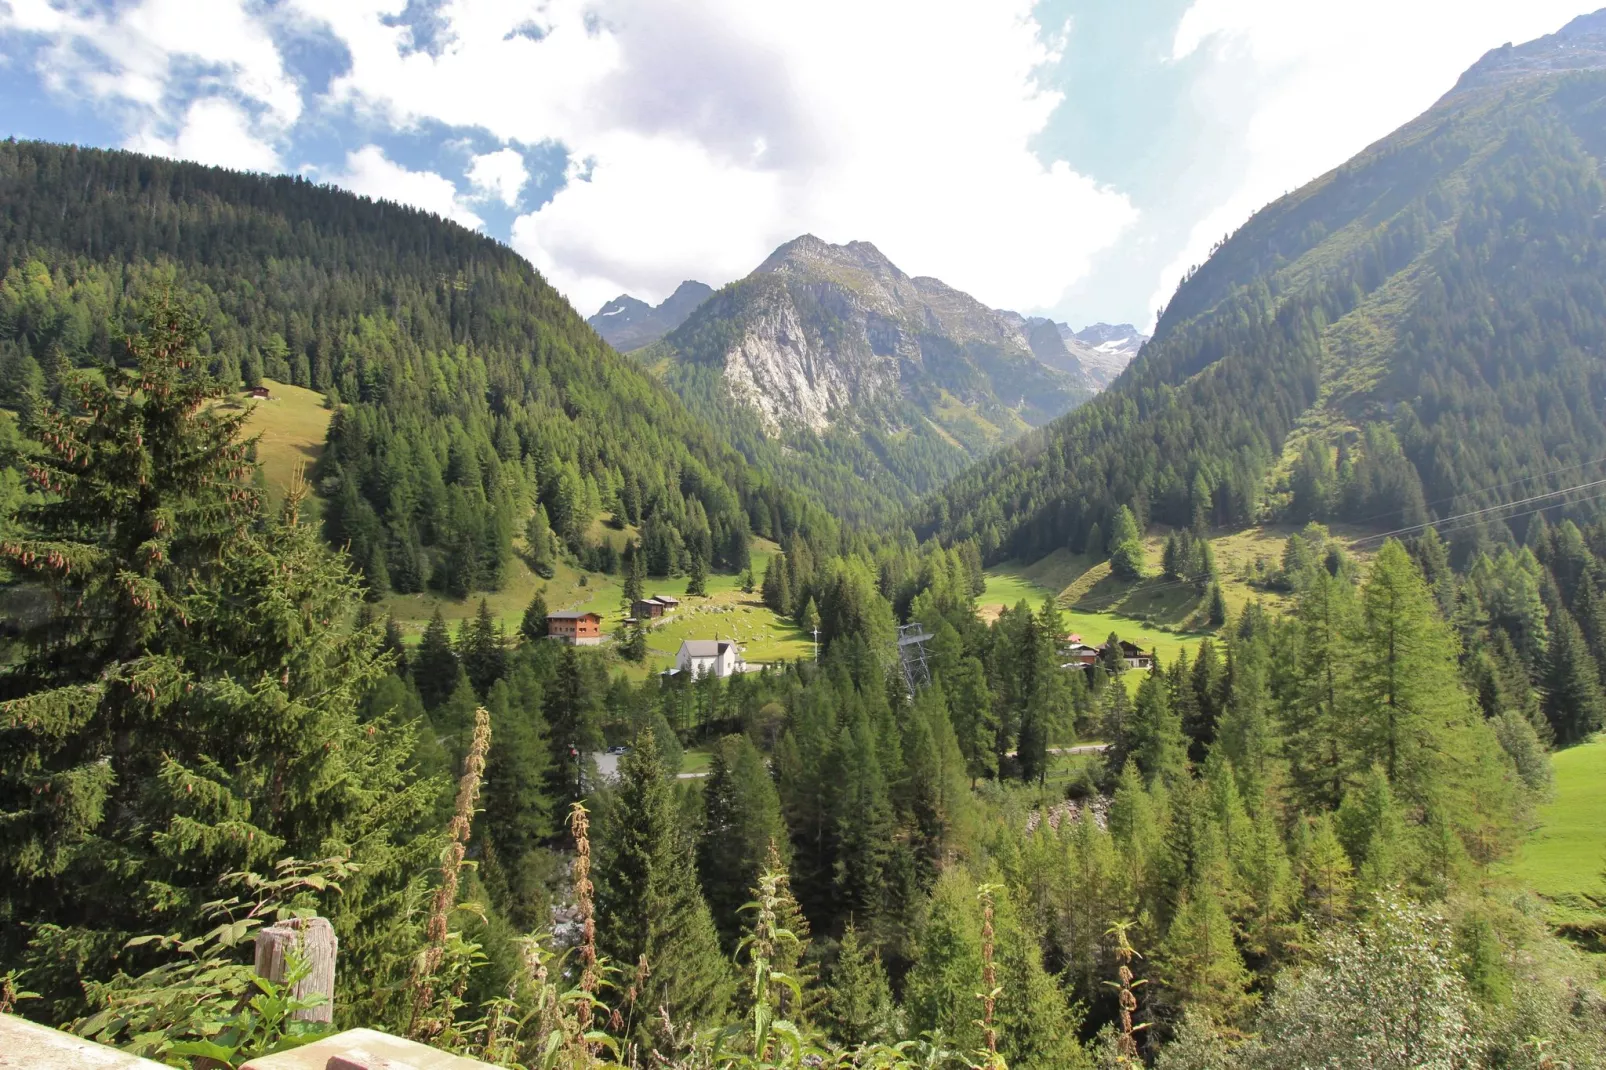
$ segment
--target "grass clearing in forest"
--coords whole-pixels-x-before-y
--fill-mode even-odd
[[[1165,579],[1161,572],[1165,533],[1150,533],[1144,540],[1147,575],[1136,582],[1113,576],[1108,563],[1061,549],[1030,565],[1008,563],[986,570],[987,586],[977,600],[979,616],[989,622],[1024,598],[1034,611],[1051,591],[1058,598],[1069,629],[1094,646],[1103,643],[1111,632],[1153,651],[1167,664],[1212,631],[1206,622],[1206,593],[1195,585]],[[1253,585],[1252,578],[1279,567],[1288,536],[1300,530],[1296,525],[1253,527],[1211,538],[1219,582],[1231,616],[1235,618],[1249,605],[1258,602],[1273,614],[1293,608],[1291,596]],[[1362,533],[1337,526],[1329,529],[1363,564],[1375,550],[1374,544],[1357,551],[1352,542]]]
[[[1551,757],[1556,787],[1553,799],[1538,809],[1537,826],[1512,861],[1509,871],[1524,885],[1564,909],[1590,909],[1585,895],[1606,896],[1606,757],[1606,734],[1600,734],[1589,742],[1558,751]]]
[[[237,402],[221,403],[227,408],[251,408],[245,427],[247,434],[259,436],[257,453],[272,499],[279,500],[298,464],[311,469],[324,450],[333,413],[325,407],[323,395],[311,390],[263,379],[261,384],[270,390],[271,400],[254,400],[241,396]]]
[[[707,597],[687,596],[688,577],[646,578],[644,595],[670,595],[681,600],[680,608],[648,628],[648,660],[643,666],[621,661],[620,668],[634,680],[672,666],[683,639],[735,639],[749,663],[763,664],[812,656],[812,639],[764,606],[757,588],[768,562],[780,548],[770,540],[754,539],[750,550],[756,590],[749,594],[743,591],[743,575],[713,572],[706,578]],[[538,577],[516,553],[502,589],[459,600],[431,592],[386,597],[380,609],[394,615],[406,638],[415,643],[437,608],[455,632],[457,621],[475,616],[482,596],[492,614],[510,635],[516,633],[528,604],[538,590],[543,591],[549,611],[572,610],[596,612],[603,617],[603,636],[624,637],[623,577],[582,571],[569,562],[559,563],[551,580]],[[599,524],[593,529],[617,537],[626,534]]]

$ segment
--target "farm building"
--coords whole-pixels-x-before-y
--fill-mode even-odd
[[[601,641],[600,625],[602,621],[601,615],[593,612],[571,611],[559,611],[548,614],[548,637],[576,645],[598,645]]]
[[[633,616],[638,619],[644,621],[660,618],[666,614],[674,611],[679,605],[679,600],[669,596],[656,595],[649,598],[639,599],[632,603],[631,610]]]

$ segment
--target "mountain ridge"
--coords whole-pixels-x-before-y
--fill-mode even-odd
[[[609,344],[622,353],[649,345],[681,325],[714,291],[712,287],[695,280],[685,280],[660,304],[653,306],[628,294],[622,294],[607,303],[586,321]]]
[[[1551,470],[1606,454],[1606,237],[1600,231],[1606,197],[1599,164],[1606,152],[1606,46],[1599,12],[1574,30],[1489,54],[1430,109],[1340,166],[1259,211],[1179,286],[1140,355],[1107,393],[961,475],[917,510],[917,533],[980,539],[987,557],[1035,559],[1061,547],[1102,553],[1088,542],[1128,507],[1141,524],[1233,528],[1268,519],[1331,519],[1404,527],[1497,504],[1492,487],[1558,488]],[[1499,518],[1452,534],[1461,561],[1484,539],[1512,537]]]
[[[863,500],[867,515],[924,493],[977,457],[1086,400],[1093,392],[1089,379],[1039,361],[1020,325],[935,277],[909,275],[868,240],[836,245],[806,233],[778,246],[746,277],[717,291],[673,331],[636,354],[751,458],[788,466],[799,478]]]

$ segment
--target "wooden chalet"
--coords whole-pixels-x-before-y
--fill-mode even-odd
[[[600,645],[602,616],[594,612],[582,611],[559,611],[548,614],[548,637],[575,645]]]
[[[642,621],[660,618],[678,608],[679,600],[670,596],[656,595],[649,598],[638,599],[632,603],[631,610],[633,616]]]

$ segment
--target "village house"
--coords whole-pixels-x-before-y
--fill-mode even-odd
[[[272,400],[272,396],[268,388],[264,386],[258,385],[249,388],[246,393],[250,398],[262,400]]]
[[[1079,634],[1073,633],[1066,637],[1066,642],[1060,647],[1061,667],[1065,669],[1086,669],[1098,663],[1108,647],[1108,643],[1096,647],[1085,643]],[[1150,669],[1154,663],[1153,654],[1126,640],[1118,640],[1119,654],[1126,667],[1132,669]]]
[[[601,615],[593,612],[573,611],[559,611],[548,614],[548,637],[575,645],[598,645],[601,641]]]
[[[746,671],[746,664],[736,643],[731,640],[688,640],[683,641],[676,657],[675,674],[684,673],[697,677],[711,674],[718,678],[727,678],[737,673]]]
[[[645,621],[659,618],[677,609],[679,604],[679,600],[667,595],[656,595],[649,598],[638,599],[632,603],[631,610],[633,616],[638,620]]]
[[[1081,642],[1077,640],[1061,648],[1062,661],[1061,668],[1081,669],[1089,667],[1098,661],[1099,649]]]
[[[1151,669],[1154,661],[1152,653],[1145,651],[1135,644],[1125,640],[1119,640],[1120,653],[1122,658],[1129,669]]]

